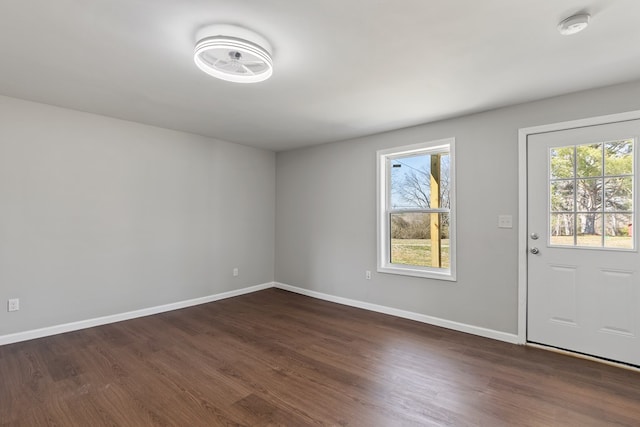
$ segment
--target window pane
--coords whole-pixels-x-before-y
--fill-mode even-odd
[[[574,174],[574,146],[568,147],[551,148],[551,159],[550,161],[551,165],[551,179],[573,178]]]
[[[562,181],[552,181],[551,186],[551,210],[555,212],[560,212],[567,211],[572,212],[575,210],[574,195],[574,180],[564,180]]]
[[[449,215],[441,213],[392,213],[391,218],[391,256],[390,263],[440,268],[449,268],[450,264],[449,253]],[[439,240],[437,232],[432,234],[432,230],[439,231]]]
[[[430,205],[430,155],[419,155],[415,156],[399,158],[390,160],[391,164],[391,209],[405,209],[428,208]]]
[[[603,152],[602,143],[594,144],[582,145],[576,146],[576,154],[577,158],[576,169],[576,177],[589,177],[602,176],[603,172],[602,165],[602,158]]]
[[[451,209],[450,200],[450,158],[449,153],[440,154],[440,207],[442,208]]]
[[[629,211],[633,210],[633,199],[632,195],[633,177],[625,177],[623,178],[607,178],[605,181],[605,211]]]
[[[577,225],[577,246],[598,247],[602,247],[602,215],[595,213],[579,213],[576,215]]]
[[[550,241],[552,245],[570,246],[574,246],[574,219],[575,217],[573,213],[569,213],[565,214],[551,214],[551,220]]]
[[[576,207],[578,212],[589,212],[601,210],[602,206],[602,179],[579,179],[577,182],[577,190]]]
[[[632,230],[632,214],[605,214],[605,247],[616,248],[633,249]]]
[[[624,140],[620,141],[616,141],[605,143],[605,175],[625,175],[633,173],[633,140]]]
[[[448,153],[421,154],[413,156],[394,158],[390,159],[391,175],[391,187],[390,192],[392,209],[450,208],[450,158]],[[432,186],[438,186],[438,192],[432,195]]]

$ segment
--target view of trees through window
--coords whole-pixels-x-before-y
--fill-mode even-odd
[[[390,159],[391,249],[391,263],[441,268],[449,268],[450,262],[449,254],[450,214],[450,157],[448,152],[421,154]]]
[[[632,139],[618,141],[552,148],[550,152],[550,241],[552,245],[633,249],[633,198],[634,166],[633,158],[634,144]]]

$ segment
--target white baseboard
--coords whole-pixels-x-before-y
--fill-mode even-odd
[[[489,338],[514,344],[519,344],[518,335],[471,325],[426,315],[385,306],[360,301],[331,295],[289,285],[281,283],[274,282],[273,287],[312,297],[336,303],[359,308],[371,311],[387,314],[449,329]]]
[[[111,315],[48,327],[0,336],[0,345],[9,344],[73,331],[136,318],[194,306],[237,296],[254,292],[273,287],[273,282],[268,282],[263,284],[193,299],[152,307]]]
[[[269,282],[263,284],[193,299],[111,315],[53,326],[0,336],[0,345],[4,345],[93,327],[132,319],[203,304],[250,293],[274,287],[319,299],[376,312],[387,314],[424,323],[510,343],[519,344],[517,335],[471,325],[398,309],[322,293],[277,282]]]

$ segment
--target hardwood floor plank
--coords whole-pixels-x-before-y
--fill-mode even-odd
[[[303,419],[296,414],[280,407],[275,402],[266,400],[255,394],[250,395],[234,403],[231,408],[233,412],[248,425],[253,426],[284,425],[293,425],[302,427],[314,425],[312,420]]]
[[[267,426],[271,425],[434,426],[640,426],[640,374],[629,371],[528,347],[518,346],[314,299],[271,288],[264,291],[171,312],[0,347],[0,426]]]

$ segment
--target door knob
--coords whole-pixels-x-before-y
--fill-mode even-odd
[[[539,253],[539,249],[536,247],[532,247],[530,250],[531,253],[534,254],[534,255]]]

